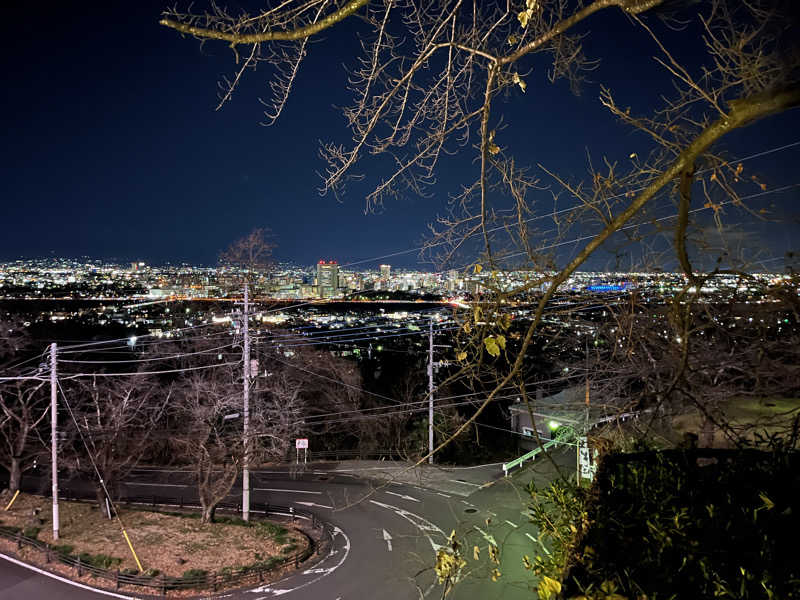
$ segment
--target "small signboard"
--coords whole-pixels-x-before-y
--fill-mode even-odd
[[[592,480],[594,477],[597,467],[595,458],[591,449],[588,444],[588,441],[586,437],[579,437],[578,444],[581,478]]]
[[[309,440],[306,438],[299,438],[297,439],[296,440],[296,449],[308,449],[309,445]]]

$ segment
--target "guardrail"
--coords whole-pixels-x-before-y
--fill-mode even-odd
[[[308,535],[309,545],[305,549],[253,565],[224,570],[216,573],[202,573],[189,577],[176,577],[157,574],[150,576],[102,568],[87,562],[86,555],[73,555],[62,551],[42,541],[22,535],[20,528],[0,526],[0,537],[16,543],[18,548],[25,546],[35,549],[44,554],[46,563],[57,562],[76,569],[78,578],[86,574],[109,582],[116,591],[124,586],[144,588],[155,591],[163,598],[171,590],[184,590],[191,589],[216,591],[221,588],[240,587],[250,584],[262,583],[269,572],[293,563],[296,568],[322,549],[322,544],[318,544]],[[254,503],[250,512],[287,516],[293,519],[300,518],[308,520],[314,529],[321,528],[323,541],[331,542],[333,534],[329,526],[318,519],[315,514],[304,509],[263,503]],[[188,508],[199,507],[198,503],[190,501],[186,502],[180,497],[142,496],[125,498],[122,503],[147,505],[155,507],[173,507]],[[223,502],[216,507],[221,510],[236,510],[239,505]],[[77,500],[86,499],[63,489],[62,498]],[[156,594],[146,593],[152,597]]]
[[[355,449],[349,450],[335,450],[313,451],[309,452],[309,460],[315,460],[327,458],[336,460],[350,458],[366,459],[375,458],[379,459],[388,458],[402,458],[401,454],[397,450],[385,449],[368,450],[364,451]]]
[[[562,442],[564,440],[551,440],[534,449],[520,457],[502,465],[504,476],[508,477],[508,472],[515,467],[522,465],[525,461],[534,459],[538,454],[551,448]]]

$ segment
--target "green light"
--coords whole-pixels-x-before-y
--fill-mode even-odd
[[[554,431],[554,430],[558,429],[561,425],[559,422],[552,420],[550,420],[548,426],[549,424],[549,428]]]

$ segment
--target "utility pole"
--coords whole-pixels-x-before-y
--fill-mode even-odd
[[[52,487],[52,507],[53,537],[54,541],[59,539],[59,516],[58,493],[57,438],[57,389],[58,385],[57,380],[57,347],[56,343],[51,343],[50,353],[51,412],[51,465]]]
[[[434,421],[434,368],[448,365],[447,361],[434,362],[433,357],[434,347],[451,347],[448,345],[433,345],[433,321],[431,320],[429,324],[429,355],[428,368],[429,390],[429,408],[428,413],[429,419],[428,431],[429,451],[430,455],[428,459],[429,464],[433,464],[434,440],[433,419]]]
[[[429,355],[428,368],[429,390],[429,400],[428,415],[429,419],[428,430],[429,454],[428,462],[433,465],[434,440],[433,421],[434,417],[433,398],[434,385],[433,376],[433,321],[431,320],[429,324]]]
[[[250,348],[249,325],[249,285],[245,281],[244,290],[243,327],[244,335],[243,377],[244,381],[243,394],[243,424],[244,450],[242,482],[243,487],[242,506],[242,517],[244,521],[249,521],[250,501],[249,461],[250,457],[249,413],[250,371]]]

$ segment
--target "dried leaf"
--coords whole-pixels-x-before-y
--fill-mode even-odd
[[[532,15],[532,10],[526,10],[518,13],[517,17],[520,23],[523,28],[527,27],[529,19]]]
[[[513,82],[519,86],[523,93],[527,90],[526,89],[527,85],[525,81],[520,78],[519,74],[515,72],[513,75]]]
[[[456,357],[458,361],[462,361],[466,360],[467,356],[467,353],[464,351],[460,352],[459,352]]]
[[[561,582],[544,575],[538,586],[539,597],[543,600],[548,600],[561,592]]]
[[[495,338],[493,337],[488,337],[484,339],[484,345],[487,351],[491,356],[496,357],[500,356],[500,348]]]
[[[480,550],[478,546],[476,544],[473,549],[473,557],[475,561],[479,560],[480,556]]]

